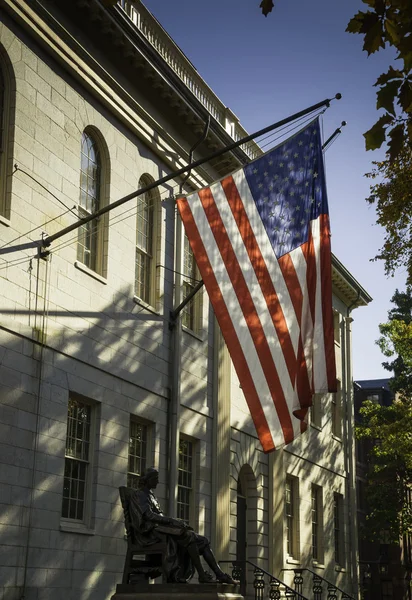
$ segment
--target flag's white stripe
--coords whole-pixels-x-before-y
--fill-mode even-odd
[[[237,225],[223,189],[220,183],[215,183],[210,189],[224,225],[238,263],[241,267],[242,272],[257,313],[261,323],[264,334],[267,340],[289,411],[290,414],[296,405],[296,392],[291,381],[288,369],[276,329],[267,305],[265,297],[262,291],[241,235],[238,230]],[[231,318],[236,318],[233,314]]]
[[[215,274],[219,274],[217,279],[224,301],[230,313],[237,316],[230,321],[244,353],[252,379],[255,385],[269,429],[276,447],[285,443],[283,433],[270,391],[257,354],[255,346],[228,274],[202,206],[196,193],[187,199],[190,209],[206,250],[210,264]]]
[[[320,245],[321,241],[320,222],[320,217],[311,223],[313,243],[314,243],[316,270],[316,289],[315,314],[313,348],[314,389],[315,392],[327,390],[328,386],[326,364],[325,348],[323,324],[322,302],[321,268]]]
[[[296,357],[298,349],[300,330],[289,292],[272,246],[255,203],[245,176],[242,169],[232,175],[240,196],[242,198],[245,211],[259,247],[278,297],[285,319]]]
[[[295,269],[300,286],[302,295],[301,335],[302,338],[304,354],[308,373],[309,382],[311,385],[312,379],[312,359],[313,351],[312,347],[313,333],[313,323],[310,308],[306,277],[307,271],[307,262],[300,246],[289,254]]]

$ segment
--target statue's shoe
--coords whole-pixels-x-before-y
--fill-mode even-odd
[[[239,581],[233,579],[229,574],[223,573],[221,574],[223,575],[218,575],[217,578],[218,583],[236,585],[240,583]]]
[[[199,583],[218,583],[218,582],[209,572],[205,572],[204,575],[200,576],[199,577],[198,579]]]

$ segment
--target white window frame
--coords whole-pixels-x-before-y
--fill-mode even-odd
[[[344,499],[342,494],[335,492],[333,496],[334,539],[334,561],[337,566],[344,568],[345,564],[344,529]]]
[[[178,473],[177,498],[177,514],[178,518],[184,518],[184,516],[189,517],[185,519],[193,528],[196,524],[196,513],[195,506],[197,474],[196,466],[197,446],[196,440],[180,433],[179,442],[179,450]],[[181,483],[181,475],[182,471],[180,466],[181,462],[180,446],[182,442],[190,444],[191,448],[191,480],[188,486]],[[179,511],[179,504],[180,490],[188,490],[189,494],[189,500],[188,504],[189,508],[187,515],[182,515],[182,511]]]
[[[137,198],[136,229],[135,260],[135,274],[134,293],[136,300],[157,310],[157,289],[156,272],[157,256],[159,248],[160,228],[159,218],[160,202],[159,196],[155,189],[150,191]],[[142,202],[151,204],[149,230],[148,234],[149,242],[149,248],[139,242],[139,234],[144,233],[141,229],[142,207]],[[137,285],[138,269],[138,264],[137,260],[138,256],[142,257],[143,262],[147,263],[144,267],[144,276],[146,279],[143,290]],[[153,181],[151,177],[145,174],[139,179],[139,189],[148,185]]]
[[[201,277],[199,270],[196,263],[195,258],[188,239],[184,234],[182,244],[182,301],[187,297],[196,286]],[[203,327],[203,293],[200,289],[193,298],[186,305],[182,310],[182,325],[183,329],[197,335],[201,335]],[[187,254],[191,257],[192,267],[189,272],[186,259]]]
[[[334,342],[339,346],[341,345],[341,336],[340,321],[341,323],[340,313],[334,310],[333,313],[334,338]]]
[[[80,177],[78,211],[80,218],[90,215],[99,210],[103,205],[104,190],[106,186],[105,177],[106,172],[103,155],[102,146],[98,137],[92,128],[86,127],[82,134],[80,160],[80,169],[81,173]],[[106,221],[105,217],[99,217],[79,228],[78,232],[77,255],[77,261],[91,271],[101,275],[105,275],[103,266],[104,260],[104,254],[103,250],[104,242],[103,229]],[[86,137],[92,141],[96,154],[97,173],[96,182],[96,195],[94,198],[95,205],[91,212],[87,207],[83,206],[80,199],[83,191],[88,196],[92,197],[87,191],[88,185],[85,189],[82,182],[84,177],[88,178],[88,174],[82,168],[82,157],[87,155],[83,151],[83,144]],[[91,249],[85,251],[86,244],[82,238],[89,235],[92,237]],[[91,254],[89,260],[85,260],[85,255],[87,251]]]
[[[129,427],[128,463],[127,477],[126,486],[137,489],[137,481],[140,476],[152,463],[152,424],[149,422],[130,414]],[[131,463],[130,445],[131,439],[132,429],[134,425],[141,426],[145,431],[146,439],[144,443],[146,456],[145,456],[143,461],[141,456],[140,458],[140,469],[133,471],[130,469]],[[136,478],[135,485],[130,485],[132,478]]]
[[[67,461],[76,461],[86,465],[86,473],[84,481],[84,501],[83,515],[81,519],[63,516],[65,473],[63,477],[62,502],[61,513],[61,524],[65,524],[75,528],[90,528],[92,517],[92,495],[94,460],[96,432],[96,416],[97,406],[90,400],[71,394],[69,397],[69,402],[76,402],[90,409],[89,442],[87,459],[75,458],[68,453],[69,414],[69,403],[68,405],[67,416],[68,414],[67,422],[65,450],[64,473],[66,470]]]
[[[298,561],[300,557],[299,540],[299,479],[287,473],[285,481],[285,532],[286,554],[288,558]],[[288,502],[288,496],[290,496],[290,502]]]
[[[314,427],[318,429],[322,429],[322,400],[324,396],[323,394],[315,393],[312,400],[312,405],[310,409],[310,424]]]
[[[342,440],[342,397],[341,382],[337,379],[337,392],[332,394],[331,401],[331,426],[332,434],[335,439]]]
[[[312,483],[311,490],[311,517],[312,527],[312,559],[315,564],[323,564],[324,556],[323,529],[324,531],[323,520],[323,490],[321,486]],[[316,536],[317,546],[316,557],[314,550],[314,536]],[[314,519],[314,499],[316,504],[316,513],[315,517],[316,521]]]
[[[11,141],[10,134],[10,129],[12,120],[11,109],[11,89],[12,91],[11,79],[7,65],[0,51],[0,76],[3,82],[3,94],[2,103],[0,97],[0,221],[9,226],[10,212],[10,208],[8,204],[8,197],[10,182],[8,176],[8,169],[9,157],[12,158],[12,150],[9,146]]]

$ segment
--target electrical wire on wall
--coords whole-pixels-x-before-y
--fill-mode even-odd
[[[35,315],[34,330],[38,338],[39,345],[33,344],[33,357],[35,360],[35,352],[38,352],[36,405],[36,422],[34,436],[33,453],[32,474],[30,490],[28,512],[27,533],[25,551],[23,577],[21,600],[25,600],[27,581],[28,563],[33,516],[33,510],[37,460],[39,441],[39,430],[41,410],[41,401],[44,361],[44,353],[47,334],[48,317],[50,293],[50,271],[51,256],[45,260],[39,258],[37,263],[35,293]],[[38,319],[39,311],[39,304],[41,300],[40,285],[40,274],[41,264],[45,265],[44,273],[43,292],[42,296],[43,300],[41,311],[40,319]]]

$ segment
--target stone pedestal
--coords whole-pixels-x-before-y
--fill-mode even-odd
[[[111,600],[244,600],[243,596],[239,593],[239,585],[209,584],[156,584],[152,585],[144,583],[140,584],[117,584],[116,593],[112,596]]]

